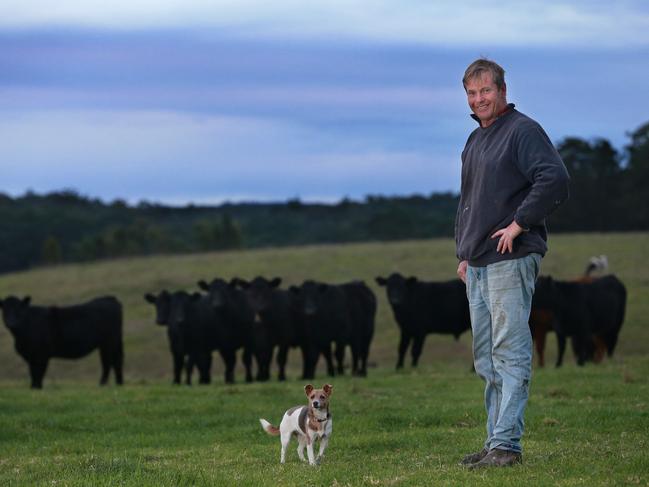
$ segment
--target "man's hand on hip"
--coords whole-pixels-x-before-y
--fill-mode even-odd
[[[501,229],[494,233],[491,237],[492,239],[499,238],[497,248],[497,252],[503,254],[507,252],[511,253],[513,250],[513,241],[525,230],[517,224],[515,220],[505,228]]]
[[[468,263],[469,262],[465,260],[460,262],[458,266],[457,273],[458,277],[466,284],[466,274]]]

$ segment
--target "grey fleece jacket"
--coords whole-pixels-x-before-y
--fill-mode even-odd
[[[460,260],[467,260],[470,265],[479,267],[504,260],[520,258],[532,253],[546,254],[547,231],[544,219],[567,199],[569,178],[565,165],[547,135],[538,123],[515,109],[513,104],[509,104],[509,109],[488,127],[479,127],[470,134],[462,154],[462,177],[460,201],[455,222],[455,233],[457,256]],[[512,253],[501,254],[496,252],[498,239],[489,238],[498,230],[507,227],[513,220],[527,230],[515,239]]]

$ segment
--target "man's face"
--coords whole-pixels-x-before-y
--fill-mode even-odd
[[[491,72],[483,72],[481,75],[468,80],[465,87],[469,106],[473,112],[480,120],[483,127],[487,127],[493,123],[500,112],[504,110],[507,104],[506,97],[506,87],[505,85],[499,90],[493,81]]]

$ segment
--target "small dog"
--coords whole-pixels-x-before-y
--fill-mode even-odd
[[[316,465],[320,463],[332,432],[332,420],[329,405],[333,387],[329,384],[324,385],[322,389],[315,389],[313,385],[309,384],[304,387],[308,402],[307,406],[296,406],[286,411],[278,428],[272,425],[264,419],[260,419],[261,426],[269,434],[274,436],[281,435],[281,450],[280,463],[285,463],[286,451],[292,435],[296,435],[298,442],[297,452],[300,460],[305,461],[303,451],[306,446],[309,464]],[[314,457],[314,441],[319,438],[320,442],[318,456]]]

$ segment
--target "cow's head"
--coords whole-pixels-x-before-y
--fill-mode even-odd
[[[16,330],[20,328],[26,320],[31,301],[31,297],[28,296],[21,299],[14,296],[10,296],[0,301],[0,308],[2,308],[2,313],[5,324],[10,330]]]
[[[148,293],[143,298],[148,302],[154,305],[156,309],[156,323],[159,325],[164,326],[168,324],[170,309],[171,294],[166,290],[162,290],[157,296],[152,294]]]
[[[169,314],[168,325],[172,328],[177,329],[184,326],[186,324],[188,316],[187,310],[190,305],[202,296],[198,293],[193,293],[191,294],[184,291],[178,291],[170,294]]]
[[[208,293],[211,306],[217,309],[225,307],[230,300],[232,291],[236,289],[237,283],[237,279],[235,278],[228,282],[220,278],[215,278],[208,284],[206,281],[202,280],[198,282],[199,288]]]
[[[404,302],[411,286],[417,282],[417,277],[404,278],[400,273],[393,273],[387,278],[379,277],[375,278],[378,285],[386,287],[388,300],[393,305],[399,305]]]
[[[327,292],[329,288],[327,284],[315,282],[311,280],[307,280],[302,285],[299,293],[302,299],[303,309],[305,315],[310,316],[317,314],[320,307],[321,296]]]
[[[251,307],[255,313],[260,313],[265,311],[271,306],[273,293],[278,288],[282,281],[279,277],[269,280],[261,276],[259,276],[249,282],[242,279],[235,279],[235,281],[245,292]]]

